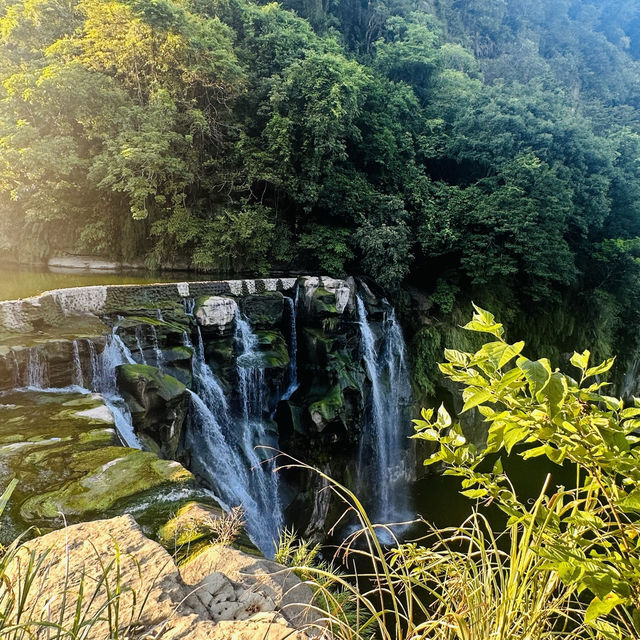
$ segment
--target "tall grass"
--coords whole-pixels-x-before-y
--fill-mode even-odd
[[[324,633],[338,640],[369,640],[374,637],[383,640],[534,640],[624,638],[622,634],[610,635],[582,624],[586,607],[574,588],[565,586],[557,572],[550,570],[536,549],[541,530],[515,522],[498,534],[494,533],[486,518],[476,511],[458,527],[429,531],[425,537],[402,544],[384,545],[381,540],[393,539],[394,525],[375,525],[358,499],[349,489],[318,471],[329,482],[332,490],[345,505],[344,517],[356,517],[359,527],[335,551],[330,563],[303,562],[294,568],[315,587],[317,611],[325,613],[317,625],[324,628]],[[545,486],[539,498],[531,507],[532,516],[542,518]],[[284,466],[310,469],[305,465],[294,462]]]
[[[140,628],[140,620],[156,580],[148,580],[146,591],[138,592],[123,582],[121,553],[116,540],[113,546],[113,556],[107,561],[94,546],[96,563],[78,576],[72,572],[70,550],[66,549],[64,579],[51,590],[52,585],[48,580],[48,561],[52,550],[37,552],[21,546],[23,534],[6,547],[0,548],[0,639],[5,640],[85,640],[89,638],[98,638],[106,640],[128,640],[135,637]],[[0,497],[0,515],[6,507],[16,484],[15,479]],[[143,568],[132,557],[140,579]]]

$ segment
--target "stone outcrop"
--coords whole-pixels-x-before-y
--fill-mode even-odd
[[[117,385],[130,410],[134,427],[138,435],[150,449],[167,458],[175,458],[178,452],[182,430],[187,409],[187,389],[179,380],[164,373],[156,367],[139,364],[124,364],[117,367]]]
[[[348,306],[354,310],[355,285],[343,280],[326,277],[307,276],[302,278],[300,283],[303,305],[309,314],[322,317],[342,314]]]
[[[93,518],[126,513],[134,514],[147,533],[154,536],[183,504],[195,501],[217,507],[197,484],[192,474],[176,461],[159,459],[155,454],[120,446],[112,412],[99,395],[75,393],[47,393],[32,391],[5,394],[0,399],[0,487],[6,486],[13,476],[19,481],[8,507],[3,514],[0,529],[0,541],[7,542],[34,526],[46,530]]]
[[[353,279],[304,276],[295,278],[86,287],[48,292],[34,298],[0,303],[0,390],[29,386],[35,388],[78,386],[114,397],[119,395],[126,403],[134,427],[133,439],[158,457],[180,462],[217,496],[221,494],[214,478],[222,464],[216,449],[217,428],[202,418],[190,392],[209,395],[207,402],[220,430],[236,449],[271,446],[316,465],[332,461],[331,473],[341,481],[357,451],[366,407],[370,399],[371,382],[364,366]],[[46,526],[59,526],[62,519],[50,517],[56,507],[65,507],[74,520],[100,515],[79,504],[83,486],[106,464],[105,477],[112,478],[114,470],[148,476],[161,462],[148,463],[139,453],[78,453],[68,454],[75,476],[66,478],[70,487],[37,488],[20,518]],[[379,333],[387,307],[366,286],[358,286]],[[281,480],[283,502],[294,507],[295,496],[308,482],[285,472]],[[105,505],[111,515],[138,498],[119,495],[126,483],[116,484],[118,499]],[[175,494],[186,501],[190,490],[170,482]],[[141,492],[150,497],[159,493],[159,485],[153,482]],[[256,432],[243,436],[250,414]],[[136,505],[136,518],[142,522],[145,510]],[[245,450],[239,461],[252,465]],[[164,513],[157,520],[156,530],[163,525]],[[148,511],[155,513],[154,501],[150,498]],[[253,384],[252,398],[244,392]],[[264,447],[258,455],[268,457]]]
[[[230,298],[226,298],[221,296],[211,296],[204,299],[197,308],[195,313],[198,323],[204,327],[215,327],[220,334],[228,333],[237,312],[238,307],[236,301]]]
[[[237,550],[219,545],[213,545],[181,567],[180,572],[185,583],[196,588],[194,597],[207,608],[207,596],[199,593],[199,587],[207,585],[204,593],[214,592],[218,595],[211,600],[210,606],[216,609],[226,601],[230,611],[237,603],[239,616],[246,616],[246,598],[240,602],[236,599],[226,600],[223,593],[232,597],[229,585],[234,584],[247,591],[256,595],[256,606],[264,607],[265,612],[270,607],[279,610],[290,623],[298,627],[320,623],[321,616],[315,608],[309,606],[313,601],[313,592],[310,586],[300,581],[293,571],[266,559],[252,556]]]
[[[253,588],[251,581],[238,567],[252,567],[252,561],[238,552],[233,552],[234,563],[229,574],[218,571],[208,573],[202,560],[181,575],[171,557],[160,545],[148,539],[130,515],[112,519],[80,524],[37,538],[22,545],[9,566],[6,576],[8,583],[0,587],[18,593],[20,583],[28,573],[33,585],[24,595],[23,607],[41,622],[57,623],[67,628],[72,627],[79,597],[82,603],[83,637],[87,640],[101,640],[113,636],[114,626],[119,628],[118,637],[152,637],[167,640],[230,640],[306,640],[309,636],[293,625],[284,614],[284,605],[280,605],[261,588]],[[312,601],[312,595],[288,572],[288,583],[297,594],[298,616],[301,620]],[[33,623],[28,629],[37,640],[47,638],[51,628]],[[266,569],[277,575],[285,568],[269,565]],[[196,584],[183,578],[198,577]],[[277,598],[277,588],[272,593]]]

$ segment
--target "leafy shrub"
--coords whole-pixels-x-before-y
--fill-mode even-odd
[[[640,438],[635,434],[640,424],[640,402],[627,407],[622,400],[604,394],[602,376],[613,367],[613,358],[592,366],[589,351],[572,354],[571,363],[576,369],[575,378],[551,367],[546,357],[534,361],[523,356],[524,342],[508,343],[504,338],[504,330],[491,313],[476,307],[476,312],[465,328],[492,338],[474,353],[445,349],[446,363],[439,366],[444,376],[463,386],[464,412],[477,408],[487,423],[487,447],[481,451],[465,440],[459,425],[454,423],[445,409],[423,411],[423,419],[416,422],[419,438],[437,443],[438,449],[424,464],[444,463],[447,474],[462,477],[463,493],[470,498],[493,502],[509,517],[507,528],[512,532],[521,526],[532,532],[531,546],[543,561],[539,575],[557,574],[565,587],[574,589],[589,603],[583,621],[606,638],[637,637],[640,629],[640,567],[638,514],[640,510]],[[497,454],[514,452],[525,460],[542,456],[559,465],[569,460],[576,468],[576,489],[546,487],[535,512],[520,500],[498,458],[489,472],[483,469]]]

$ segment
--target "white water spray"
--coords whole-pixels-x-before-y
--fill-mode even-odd
[[[402,484],[410,479],[412,471],[406,408],[410,400],[410,388],[407,364],[406,348],[401,329],[391,308],[385,313],[380,336],[376,337],[367,316],[367,312],[362,298],[357,295],[357,308],[364,362],[371,385],[370,401],[363,427],[358,462],[358,489],[372,496],[372,515],[378,522],[387,523],[409,519],[406,497],[407,491]]]

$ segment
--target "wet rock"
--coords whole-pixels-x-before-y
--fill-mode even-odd
[[[206,505],[212,501],[197,485],[192,475],[178,463],[159,459],[154,454],[120,446],[111,411],[98,394],[64,393],[30,391],[5,394],[0,400],[0,487],[6,486],[13,476],[19,481],[0,523],[0,542],[7,542],[36,524],[41,529],[59,528],[65,523],[128,512],[134,514],[138,522],[152,535],[169,520],[184,503],[198,501]]]
[[[234,299],[218,296],[212,296],[207,298],[203,299],[196,310],[195,314],[199,324],[204,327],[211,327],[216,329],[222,335],[232,332],[232,326],[237,310],[237,303]]]
[[[187,395],[185,385],[175,378],[162,372],[158,368],[139,364],[126,364],[118,366],[116,375],[117,385],[130,410],[135,431],[148,444],[164,457],[174,458],[177,454],[187,409]]]
[[[274,327],[282,322],[284,307],[284,297],[280,291],[275,292],[268,292],[261,294],[249,295],[241,299],[242,311],[249,321],[252,327]]]

